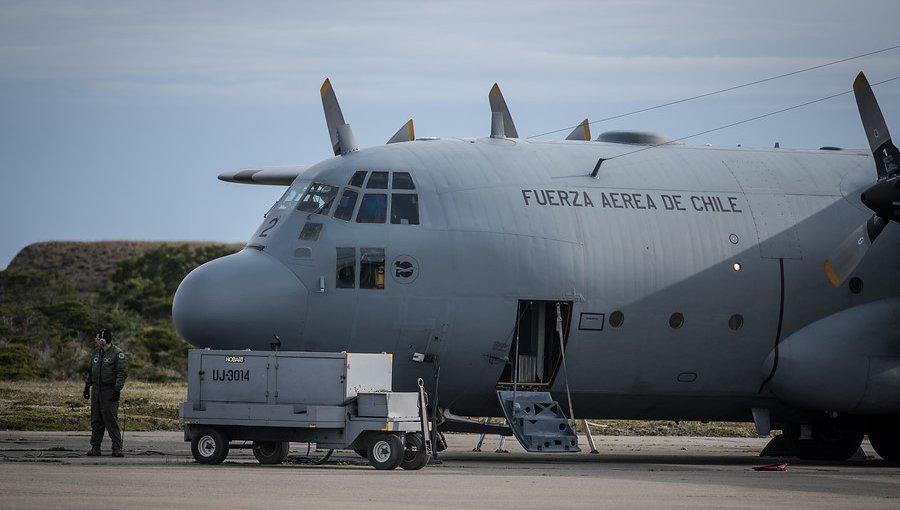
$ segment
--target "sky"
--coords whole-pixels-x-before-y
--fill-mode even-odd
[[[414,118],[417,136],[484,137],[490,133],[489,89],[499,82],[521,137],[563,138],[582,118],[600,119],[900,45],[900,3],[894,0],[742,1],[717,0],[537,1],[344,1],[316,2],[0,0],[0,269],[30,242],[61,240],[199,240],[245,242],[284,188],[226,183],[215,179],[220,172],[242,168],[314,163],[332,157],[318,89],[328,76],[361,147],[383,144],[408,118]],[[625,128],[661,132],[677,139],[848,90],[861,69],[872,83],[900,76],[900,48],[726,93],[591,125],[592,133]],[[815,148],[827,145],[854,148],[867,147],[851,93],[813,105],[692,138],[685,143],[737,146]],[[873,87],[889,125],[900,134],[900,84],[900,80]]]

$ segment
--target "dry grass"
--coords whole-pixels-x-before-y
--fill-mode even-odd
[[[757,437],[753,423],[731,422],[713,422],[705,423],[693,421],[676,422],[672,421],[614,420],[588,420],[592,423],[590,431],[594,434],[614,436],[673,436],[716,437]],[[581,426],[579,422],[579,431]]]
[[[0,429],[25,430],[55,430],[59,431],[90,430],[90,404],[82,398],[83,383],[75,381],[0,381]],[[178,430],[178,404],[186,398],[186,383],[148,383],[129,380],[122,394],[119,416],[125,430],[134,431],[161,430]]]

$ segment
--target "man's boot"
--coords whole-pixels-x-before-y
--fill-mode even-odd
[[[101,453],[100,449],[96,447],[93,447],[84,455],[89,456],[99,456],[102,454]]]
[[[124,454],[122,450],[118,449],[113,449],[112,452],[112,456],[115,457],[124,457]]]

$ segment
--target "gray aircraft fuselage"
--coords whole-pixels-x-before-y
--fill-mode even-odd
[[[872,156],[864,151],[761,149],[667,145],[629,154],[642,146],[597,142],[481,138],[415,141],[368,148],[324,161],[304,171],[269,213],[244,250],[197,268],[181,284],[174,302],[174,322],[184,338],[196,346],[227,349],[267,349],[277,334],[284,350],[394,353],[394,389],[411,390],[418,376],[430,382],[439,368],[439,404],[459,415],[499,416],[496,387],[510,380],[526,302],[539,303],[530,321],[564,303],[565,371],[551,343],[560,341],[551,334],[542,338],[541,352],[532,352],[539,376],[524,372],[564,402],[567,381],[577,417],[750,421],[752,408],[769,408],[774,419],[827,411],[895,415],[900,376],[900,345],[897,341],[900,232],[891,224],[854,273],[854,282],[832,287],[821,264],[840,240],[872,214],[859,200],[859,193],[874,181]],[[804,363],[817,339],[803,332],[820,321],[861,310],[862,317],[886,316],[865,307],[887,302],[888,338],[868,352],[867,337],[824,323],[831,336],[822,345],[848,345],[826,353],[821,365]],[[857,393],[838,402],[806,403],[804,395],[824,381],[823,392],[846,385],[828,363],[856,364],[859,358],[882,360],[888,379],[872,373],[845,382]],[[410,202],[395,195],[416,195],[418,224],[358,222],[363,194],[383,194],[390,205]],[[415,189],[375,189],[348,185],[356,172],[409,172]],[[299,197],[312,182],[338,188],[326,214],[298,210]],[[345,189],[359,197],[348,220],[334,218]],[[375,268],[383,252],[383,274],[362,274]],[[872,385],[884,383],[888,393],[872,394]],[[589,175],[600,157],[605,159],[595,178]]]

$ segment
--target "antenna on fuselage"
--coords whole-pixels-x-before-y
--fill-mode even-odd
[[[599,158],[598,161],[590,175],[594,178],[597,178],[598,176],[601,165],[605,159],[603,158]]]
[[[339,104],[329,79],[326,78],[320,90],[328,131],[335,156],[344,155],[359,149],[358,144],[349,124],[345,123]]]

